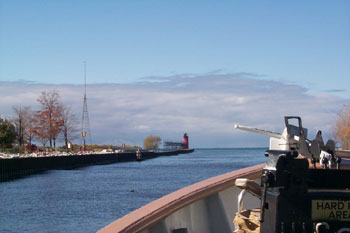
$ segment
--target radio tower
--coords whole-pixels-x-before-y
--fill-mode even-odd
[[[89,120],[87,104],[86,91],[86,62],[84,62],[84,84],[85,82],[84,89],[85,87],[84,96],[83,112],[82,119],[82,128],[81,135],[83,148],[85,151],[86,147],[86,144],[92,144],[92,136],[91,136]]]

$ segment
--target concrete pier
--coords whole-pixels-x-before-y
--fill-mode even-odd
[[[134,152],[120,152],[116,153],[94,154],[83,154],[60,156],[35,157],[31,157],[0,159],[0,182],[6,181],[49,170],[60,169],[75,169],[75,168],[93,165],[99,165],[120,162],[137,161],[136,151]],[[159,156],[168,156],[193,152],[193,149],[188,149],[184,150],[164,151],[141,151],[141,160],[145,160],[155,158]]]

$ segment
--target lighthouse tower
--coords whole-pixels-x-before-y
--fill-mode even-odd
[[[183,149],[189,149],[189,139],[187,133],[185,133],[183,137]]]

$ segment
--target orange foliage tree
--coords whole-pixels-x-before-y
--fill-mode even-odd
[[[155,136],[149,135],[151,136],[147,136],[144,140],[143,147],[146,149],[158,149],[159,146],[161,142],[161,138],[159,136]]]
[[[57,90],[52,90],[47,92],[43,91],[41,95],[37,100],[41,106],[40,110],[36,112],[34,121],[35,123],[34,129],[35,135],[42,143],[45,147],[48,141],[50,146],[56,147],[56,141],[57,137],[61,131],[63,123],[62,115],[63,107],[59,99],[59,94]]]
[[[338,114],[338,118],[336,122],[336,125],[334,134],[336,138],[340,140],[343,149],[348,150],[350,149],[350,105],[344,105],[344,106],[340,112]]]

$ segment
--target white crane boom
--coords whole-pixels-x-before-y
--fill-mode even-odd
[[[283,138],[283,137],[281,133],[278,133],[270,131],[260,129],[256,128],[249,127],[236,124],[235,124],[234,128],[238,129],[251,132],[258,133],[270,136],[272,137]]]

